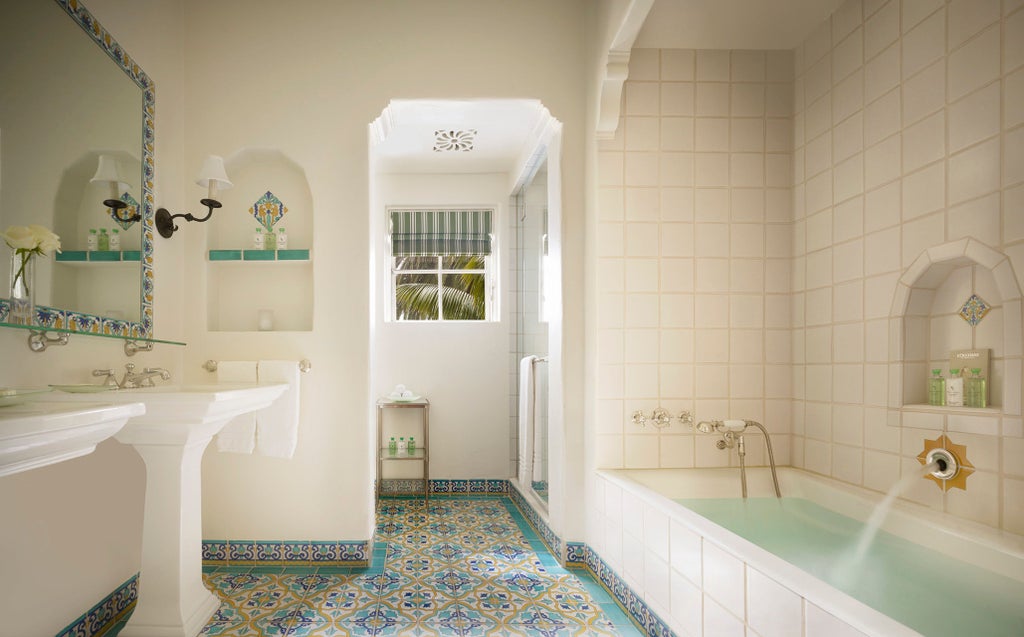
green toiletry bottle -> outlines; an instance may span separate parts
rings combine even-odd
[[[928,401],[929,405],[938,406],[943,406],[945,403],[945,379],[942,378],[942,369],[932,369],[932,376],[928,382]]]
[[[971,368],[972,376],[967,379],[969,390],[967,390],[966,403],[968,407],[983,408],[987,407],[987,384],[985,379],[980,376],[981,368]]]
[[[394,436],[392,436],[389,441],[388,446],[389,455],[397,455],[397,443]]]
[[[98,251],[109,251],[109,237],[107,234],[106,229],[100,229],[98,237]]]
[[[416,449],[416,445],[414,437],[410,437],[408,443],[408,452],[411,456],[415,453]]]

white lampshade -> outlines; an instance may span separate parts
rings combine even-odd
[[[229,189],[233,186],[232,182],[228,179],[226,172],[223,158],[215,155],[211,155],[206,158],[200,171],[196,179],[196,184],[207,187],[211,193],[221,190]]]
[[[123,182],[120,176],[117,161],[115,158],[109,155],[100,155],[97,170],[95,174],[90,181],[92,183],[115,183],[127,188],[127,184]]]

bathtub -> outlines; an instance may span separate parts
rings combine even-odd
[[[845,519],[866,520],[883,496],[796,469],[779,468],[779,480],[784,502],[775,501],[768,468],[748,468],[749,503],[741,502],[738,468],[714,469],[604,470],[598,472],[596,519],[591,520],[594,536],[593,548],[678,635],[717,637],[752,634],[762,637],[933,636],[1007,637],[1024,636],[1024,583],[1024,538],[898,500],[875,543],[902,556],[911,554],[940,575],[923,579],[927,582],[945,578],[956,599],[975,594],[988,584],[994,588],[982,597],[986,608],[969,601],[961,612],[947,612],[951,601],[930,612],[923,610],[940,596],[933,584],[918,590],[902,584],[874,580],[877,574],[853,556],[853,544],[839,551],[810,539],[793,555],[791,545],[805,543],[763,532],[758,506],[798,516],[800,530],[807,526],[805,512],[818,513],[840,533],[861,525]],[[790,562],[740,535],[745,534],[789,557]],[[997,604],[1007,616],[1000,618],[986,606]],[[834,574],[841,583],[834,586],[822,580]],[[862,601],[836,587],[853,591]]]

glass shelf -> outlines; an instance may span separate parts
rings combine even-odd
[[[183,346],[187,343],[175,341],[140,337],[122,336],[92,332],[77,331],[69,329],[63,328],[46,327],[38,325],[29,325],[0,322],[0,327],[20,329],[35,332],[41,332],[74,335],[78,335],[98,337],[114,339],[125,341],[148,342],[159,344],[165,344]]]
[[[423,460],[426,458],[426,450],[421,447],[418,447],[411,453],[400,454],[396,452],[393,455],[388,448],[384,448],[380,449],[380,457],[382,461]]]

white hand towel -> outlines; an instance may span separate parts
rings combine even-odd
[[[518,470],[520,483],[525,487],[531,483],[532,471],[535,406],[534,381],[534,366],[535,356],[529,355],[521,359],[519,367],[519,395],[518,406],[519,410],[518,429],[519,448],[518,452]]]
[[[227,424],[216,437],[218,451],[251,454],[255,447],[256,423],[255,414],[251,412],[236,417]],[[257,361],[223,361],[218,364],[216,375],[219,383],[243,382],[257,383]]]
[[[296,361],[263,360],[258,363],[258,376],[261,384],[288,383],[290,387],[270,405],[256,413],[257,440],[255,449],[262,455],[283,458],[292,458],[297,444],[300,404],[300,370]]]

